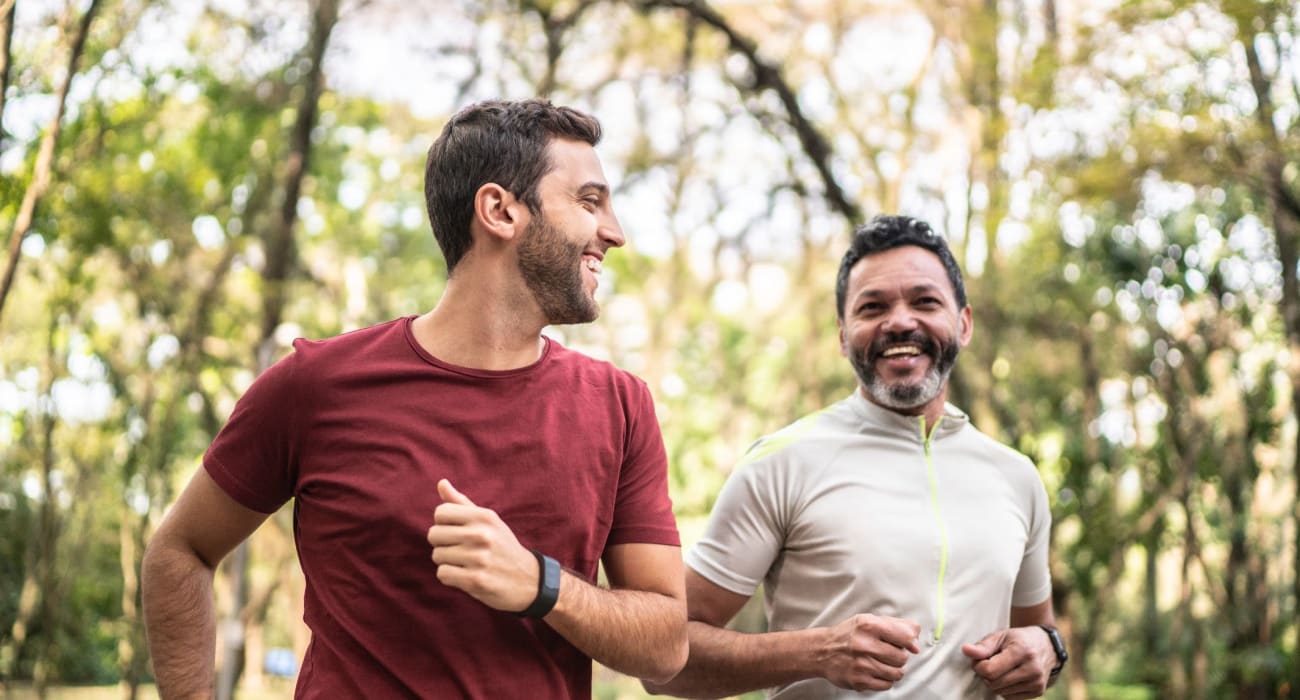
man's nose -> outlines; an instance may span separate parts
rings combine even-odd
[[[625,235],[612,208],[609,208],[599,219],[597,233],[598,237],[609,247],[622,247],[625,243]]]
[[[917,328],[917,323],[916,318],[911,309],[905,304],[895,304],[890,309],[882,325],[882,330],[889,332],[904,332],[913,330]]]

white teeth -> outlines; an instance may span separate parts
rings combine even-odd
[[[594,274],[600,274],[602,267],[601,261],[595,258],[585,258],[584,261],[586,268]]]
[[[895,346],[887,349],[881,353],[881,357],[888,357],[906,354],[919,354],[921,350],[917,347],[912,345],[905,345],[903,346]]]

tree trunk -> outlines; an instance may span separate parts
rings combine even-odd
[[[1088,645],[1087,636],[1079,632],[1070,613],[1072,586],[1062,593],[1061,613],[1063,618],[1062,630],[1066,630],[1072,661],[1069,676],[1068,694],[1069,700],[1085,700],[1088,696]],[[1101,372],[1092,331],[1086,325],[1080,329],[1078,351],[1083,377],[1081,388],[1084,398],[1081,408],[1081,423],[1085,426],[1090,425],[1100,417],[1101,402],[1099,393]],[[1100,438],[1085,430],[1083,449],[1085,464],[1075,467],[1090,471],[1102,458]],[[1098,605],[1098,598],[1094,595],[1092,605]]]
[[[1088,664],[1088,648],[1079,642],[1080,637],[1075,627],[1071,606],[1073,599],[1068,589],[1059,582],[1054,582],[1053,600],[1059,617],[1057,621],[1060,632],[1067,646],[1070,655],[1069,668],[1062,673],[1065,679],[1067,699],[1072,700],[1084,700],[1088,697],[1086,675],[1082,671]]]
[[[0,0],[0,153],[5,149],[5,133],[3,129],[3,117],[6,101],[5,96],[9,84],[12,50],[12,40],[16,16],[16,0]]]
[[[1183,648],[1182,641],[1186,632],[1186,628],[1192,625],[1190,570],[1191,550],[1191,531],[1190,524],[1185,526],[1182,560],[1178,575],[1179,603],[1173,614],[1169,629],[1169,637],[1171,641],[1171,659],[1173,663],[1170,673],[1168,689],[1172,697],[1190,697],[1189,686],[1191,682],[1190,658]],[[1190,518],[1191,512],[1185,492],[1180,495],[1180,504],[1184,514]]]
[[[57,420],[51,412],[42,412],[42,439],[41,484],[43,495],[40,512],[40,535],[37,539],[41,548],[36,562],[37,580],[41,590],[37,607],[38,620],[43,630],[42,643],[38,643],[33,673],[34,690],[40,700],[45,700],[48,690],[50,655],[55,624],[54,615],[55,611],[51,594],[55,587],[56,568],[55,564],[60,536],[59,518],[53,476],[55,467],[54,434]],[[51,397],[56,369],[61,363],[56,360],[55,320],[51,324],[46,371],[48,382],[42,393],[46,397]]]
[[[139,519],[124,498],[121,507],[121,522],[119,528],[119,559],[123,580],[123,586],[121,598],[123,631],[118,641],[118,664],[121,675],[120,686],[124,700],[136,700],[142,678],[142,660],[138,652],[145,648],[140,631],[142,627],[139,611],[139,559],[143,548],[140,535],[141,530],[137,523]]]
[[[287,285],[298,258],[294,238],[298,201],[304,176],[308,172],[311,152],[311,133],[316,124],[319,98],[323,88],[323,59],[331,33],[338,17],[338,0],[319,0],[315,7],[309,50],[311,66],[304,83],[305,91],[299,105],[286,166],[284,195],[278,219],[264,236],[266,263],[262,273],[264,288],[262,321],[256,353],[256,367],[259,374],[271,365],[275,358],[275,332],[282,320]],[[217,700],[231,700],[245,664],[244,615],[248,601],[247,582],[249,559],[249,544],[247,540],[238,545],[230,559],[228,574],[231,578],[232,601],[221,627],[222,660],[217,677]]]
[[[47,640],[54,638],[54,608],[49,596],[54,586],[55,569],[54,565],[59,539],[58,516],[53,484],[55,454],[53,444],[56,419],[52,411],[39,411],[41,496],[36,532],[32,540],[33,551],[30,555],[28,572],[25,577],[19,611],[11,632],[13,651],[5,657],[15,664],[22,650],[30,627],[35,623],[43,630],[42,639]],[[33,673],[33,692],[42,700],[46,697],[49,669],[47,655],[53,649],[49,643],[38,643]],[[51,395],[56,368],[60,365],[56,350],[57,320],[51,319],[48,331],[48,347],[44,371],[46,380],[40,395],[48,399]]]
[[[1251,700],[1267,696],[1263,679],[1252,677],[1243,666],[1243,660],[1256,648],[1258,617],[1265,611],[1252,608],[1248,601],[1253,595],[1252,587],[1255,582],[1249,567],[1249,548],[1247,524],[1249,507],[1244,496],[1253,486],[1253,481],[1249,479],[1244,462],[1249,462],[1249,444],[1242,444],[1239,449],[1234,449],[1236,466],[1225,468],[1223,488],[1229,508],[1227,516],[1229,548],[1224,581],[1227,594],[1227,604],[1223,612],[1227,626],[1227,647],[1232,661],[1227,669],[1228,686],[1234,688],[1236,700]]]
[[[26,642],[28,628],[35,615],[39,598],[39,585],[37,581],[35,562],[35,537],[29,547],[24,568],[24,576],[19,596],[14,622],[10,629],[9,638],[0,648],[0,678],[6,683],[6,697],[10,696],[9,684],[13,682],[14,673],[17,667],[17,661]]]
[[[122,615],[120,620],[121,630],[117,647],[117,667],[121,677],[119,685],[123,697],[129,700],[136,700],[144,674],[146,659],[140,652],[147,651],[140,608],[140,561],[144,548],[143,524],[130,506],[125,489],[140,462],[141,443],[135,443],[129,450],[122,464],[122,484],[124,488],[121,499],[119,533],[119,564],[123,585],[121,600]],[[155,404],[154,389],[155,383],[151,375],[146,381],[143,399],[136,399],[140,417],[148,424]],[[110,362],[110,372],[117,377],[124,377],[129,374],[113,367]]]
[[[82,17],[76,34],[71,45],[64,78],[59,88],[56,99],[56,111],[42,139],[34,167],[32,181],[28,186],[15,219],[8,246],[8,258],[3,278],[0,282],[0,316],[12,285],[21,256],[21,244],[31,228],[37,204],[49,187],[55,152],[72,80],[76,77],[77,66],[82,55],[94,15],[99,5],[99,0],[92,0]]]
[[[1167,674],[1162,664],[1154,663],[1154,660],[1164,658],[1161,640],[1161,624],[1158,604],[1159,578],[1159,556],[1165,528],[1165,518],[1156,518],[1155,525],[1144,538],[1145,568],[1142,650],[1144,659],[1149,661],[1144,664],[1139,673],[1139,678],[1152,687],[1164,687]]]
[[[1290,189],[1285,176],[1285,153],[1276,130],[1270,90],[1272,86],[1262,67],[1256,47],[1257,37],[1243,25],[1243,46],[1246,55],[1251,85],[1257,101],[1256,118],[1264,137],[1263,187],[1281,265],[1283,291],[1280,303],[1288,349],[1287,375],[1290,385],[1292,422],[1300,422],[1300,283],[1297,279],[1297,265],[1300,261],[1300,195]],[[1293,543],[1291,606],[1293,610],[1300,609],[1300,444],[1292,446],[1292,474],[1294,493],[1291,512]],[[1293,691],[1300,688],[1300,663],[1292,663],[1290,682]]]

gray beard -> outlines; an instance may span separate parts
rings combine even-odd
[[[952,369],[951,364],[941,371],[937,368],[931,367],[920,382],[911,384],[901,382],[892,384],[886,382],[872,371],[869,377],[864,377],[860,371],[859,376],[868,395],[877,403],[888,408],[900,411],[908,411],[920,408],[939,396],[949,377]]]
[[[875,372],[873,363],[868,357],[869,349],[861,348],[849,350],[849,358],[863,388],[869,397],[878,404],[900,412],[913,411],[924,406],[939,396],[945,387],[954,367],[960,346],[954,341],[936,341],[926,338],[922,346],[932,361],[921,381],[913,383],[896,382],[892,383],[886,382]]]

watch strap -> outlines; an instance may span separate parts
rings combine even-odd
[[[1039,626],[1048,636],[1057,658],[1057,664],[1050,672],[1050,677],[1055,677],[1060,673],[1069,657],[1068,653],[1059,632],[1056,628],[1049,625],[1040,624]]]
[[[539,575],[537,595],[531,604],[524,610],[518,613],[519,617],[541,618],[548,614],[554,607],[558,599],[561,576],[561,568],[558,561],[535,550],[530,550],[536,558],[539,566]]]

